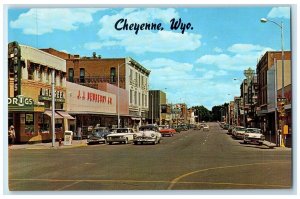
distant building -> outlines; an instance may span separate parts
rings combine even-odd
[[[166,97],[166,93],[160,90],[149,90],[149,106],[148,123],[164,124],[166,123],[166,119],[167,117],[165,113],[163,114],[162,113],[162,108],[166,109],[166,113],[168,112],[167,110],[168,106],[166,106],[167,102]],[[165,118],[162,117],[164,116]]]

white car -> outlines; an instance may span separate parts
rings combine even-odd
[[[138,133],[136,133],[136,137],[134,139],[133,143],[135,144],[139,144],[150,143],[156,145],[154,144],[160,143],[162,136],[157,125],[145,125],[140,127]]]
[[[204,124],[203,127],[203,131],[209,131],[209,126],[206,124]]]
[[[131,128],[115,128],[117,129],[112,129],[112,133],[107,136],[107,143],[111,145],[112,144],[115,142],[127,144],[131,142],[133,142],[135,135],[136,137],[134,130]]]
[[[242,139],[244,138],[244,134],[246,130],[246,128],[242,126],[237,126],[233,129],[232,134],[232,136],[237,139]]]
[[[257,144],[262,145],[264,140],[265,140],[265,136],[262,133],[260,129],[256,128],[247,128],[247,130],[245,132],[244,138],[244,142],[245,144],[249,143],[253,143]]]

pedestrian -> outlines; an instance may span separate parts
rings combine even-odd
[[[14,144],[15,142],[16,135],[15,134],[14,126],[12,124],[9,129],[9,136],[10,144]]]

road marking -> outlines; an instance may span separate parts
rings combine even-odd
[[[70,187],[81,182],[104,182],[109,183],[107,182],[116,183],[116,182],[123,183],[164,183],[168,184],[172,182],[171,181],[155,180],[109,180],[94,180],[88,179],[84,180],[68,179],[11,179],[9,180],[16,181],[37,181],[56,182],[74,182],[72,183],[67,185],[57,190],[62,190],[68,187]],[[290,188],[292,186],[281,185],[261,184],[252,184],[236,183],[216,182],[195,182],[184,181],[180,182],[177,182],[177,184],[205,184],[222,185],[226,185],[245,186],[249,186],[268,187],[286,188]]]
[[[70,184],[60,188],[55,191],[60,191],[65,189],[66,188],[70,187],[76,184],[80,183],[80,181],[76,181]]]
[[[291,163],[289,162],[270,162],[266,163],[254,163],[238,165],[225,166],[221,167],[216,167],[204,169],[198,170],[184,174],[172,180],[170,186],[169,184],[168,190],[171,190],[180,179],[181,181],[181,179],[194,174],[206,171],[221,169],[231,168],[240,167],[248,166],[259,165],[269,164],[284,163]]]

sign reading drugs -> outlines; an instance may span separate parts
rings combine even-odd
[[[116,113],[116,95],[114,94],[95,89],[77,84],[69,82],[66,83],[67,89],[66,102],[67,110],[68,112],[79,113],[99,113],[103,114],[107,113],[114,114]]]

